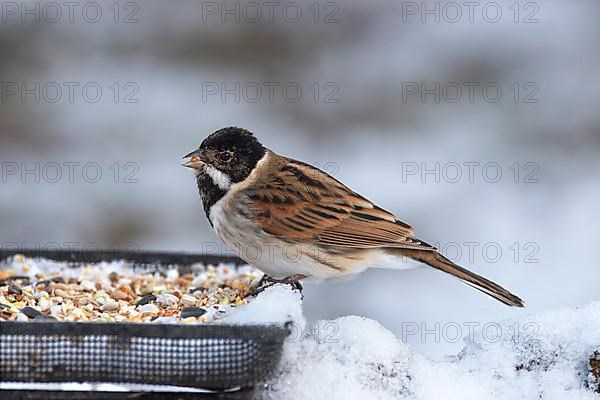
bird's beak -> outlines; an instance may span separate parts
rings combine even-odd
[[[203,155],[200,150],[201,149],[197,149],[182,157],[185,159],[189,159],[184,163],[183,162],[182,166],[195,169],[200,169],[205,164],[203,160]]]

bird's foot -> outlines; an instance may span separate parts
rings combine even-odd
[[[303,287],[299,281],[306,278],[306,276],[301,274],[297,274],[281,279],[276,279],[272,277],[265,274],[260,280],[257,285],[256,289],[254,290],[253,295],[257,295],[262,292],[269,287],[273,286],[277,284],[284,284],[291,285],[293,289],[298,290],[302,294]]]

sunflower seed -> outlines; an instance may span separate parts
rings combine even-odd
[[[185,307],[181,310],[180,317],[183,319],[191,317],[198,317],[204,315],[206,312],[206,310],[202,308],[198,307]]]
[[[135,306],[142,306],[147,304],[156,300],[156,296],[151,294],[145,296],[137,302],[136,301]]]
[[[43,315],[41,312],[29,306],[23,307],[20,311],[28,317],[34,319],[40,317],[44,316]]]

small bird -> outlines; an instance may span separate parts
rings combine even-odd
[[[356,274],[370,267],[389,267],[389,256],[412,259],[452,275],[503,303],[510,306],[523,307],[524,303],[520,298],[502,287],[454,263],[439,253],[436,248],[413,236],[413,229],[394,215],[349,188],[322,170],[303,162],[280,155],[263,146],[250,131],[236,127],[227,127],[210,134],[198,148],[185,156],[186,161],[183,165],[194,169],[197,183],[206,216],[217,235],[245,261],[261,270],[274,282],[296,283],[303,279],[317,281]]]

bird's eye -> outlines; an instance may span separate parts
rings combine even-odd
[[[224,162],[226,162],[230,160],[231,158],[231,153],[227,152],[224,152],[219,155],[219,159]]]

